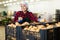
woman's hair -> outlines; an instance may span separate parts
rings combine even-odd
[[[28,7],[29,9],[28,3],[23,1],[24,2],[20,2],[20,6],[22,4],[26,5],[28,11],[31,12],[30,8],[29,10]]]
[[[26,2],[20,2],[20,6],[21,4],[26,5],[27,9],[28,7],[28,3]]]

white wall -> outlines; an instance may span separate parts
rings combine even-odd
[[[13,5],[11,6],[12,5],[8,6],[8,9],[6,10],[10,11],[8,10],[17,11],[21,10],[19,5]]]
[[[7,11],[7,8],[0,8],[0,12],[5,11]]]
[[[42,13],[43,14],[45,12],[55,14],[56,9],[60,9],[60,4],[59,0],[54,0],[52,1],[42,1],[38,2],[28,3],[29,7],[29,10],[35,13]],[[13,6],[8,6],[8,10],[17,11],[21,10],[20,9],[20,5],[11,5]]]

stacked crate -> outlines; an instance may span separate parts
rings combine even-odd
[[[51,40],[55,40],[59,38],[59,33],[58,35],[59,31],[58,29],[60,29],[58,27],[54,28],[46,29],[40,29],[40,31],[38,32],[36,32],[25,30],[22,29],[22,26],[16,26],[16,28],[6,26],[5,28],[6,38],[5,40]],[[42,25],[46,25],[44,24],[46,23],[42,24]],[[34,26],[35,26],[37,25],[32,25]],[[31,25],[33,24],[29,24]],[[40,23],[39,25],[41,25]],[[23,27],[25,27],[24,25]],[[29,26],[29,25],[28,24],[28,26]],[[15,38],[16,39],[14,39],[14,38]]]

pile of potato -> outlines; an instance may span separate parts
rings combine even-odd
[[[11,27],[16,27],[16,25],[12,23],[7,26]]]
[[[60,27],[60,22],[56,23],[55,24],[56,27]]]
[[[42,25],[33,26],[25,27],[24,30],[34,31],[35,32],[39,32],[40,30],[41,29],[46,30],[44,29],[49,29],[54,27],[54,25],[52,25],[46,24],[46,26]]]
[[[56,23],[54,24],[56,25],[51,25],[47,24],[47,28],[59,27],[60,27],[60,22]]]
[[[24,30],[34,31],[35,32],[39,32],[41,28],[42,28],[46,27],[42,25],[34,26],[30,25],[32,26],[26,27],[25,26]]]
[[[29,23],[25,22],[22,24],[21,24],[17,22],[14,24],[12,23],[7,26],[12,27],[20,26],[29,25]]]
[[[42,25],[38,25],[34,26],[30,25],[28,28],[28,26],[23,29],[25,30],[34,31],[35,32],[39,32],[41,28],[42,29],[45,30],[43,29],[48,29],[52,28],[56,26],[56,27],[60,27],[60,22],[56,23],[54,24],[56,25],[52,25],[46,24],[46,26]],[[12,27],[21,26],[28,25],[30,24],[26,22],[22,24],[20,24],[17,22],[14,24],[12,23],[7,26]]]
[[[53,25],[46,24],[46,27],[47,29],[52,28],[55,26]]]

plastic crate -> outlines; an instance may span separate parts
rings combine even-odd
[[[13,40],[15,37],[15,40],[25,40],[22,32],[22,28],[19,26],[18,26],[15,28],[6,26],[5,29],[5,40]]]
[[[54,40],[60,40],[60,27],[55,27],[54,30]]]
[[[29,31],[27,30],[22,30],[24,31],[23,35],[24,33],[26,40],[28,39],[31,40],[36,40],[40,39],[40,36],[38,32]]]
[[[46,30],[41,29],[40,32],[41,40],[53,40],[53,29],[44,29]]]
[[[6,36],[5,40],[13,40],[11,39],[12,37],[16,38],[16,34],[15,36],[16,32],[16,29],[12,27],[6,26],[5,29],[5,38]]]
[[[40,32],[35,32],[29,31],[25,30],[27,31],[22,30],[22,27],[18,26],[15,27],[17,28],[14,28],[6,26],[5,29],[5,36],[6,36],[5,40],[11,40],[12,36],[14,38],[16,38],[16,40],[28,40],[26,39],[31,40],[53,40],[53,28],[51,29],[44,29],[46,30],[41,29]],[[33,24],[33,26],[34,26],[34,25]],[[25,26],[24,25],[24,27],[25,27]]]

